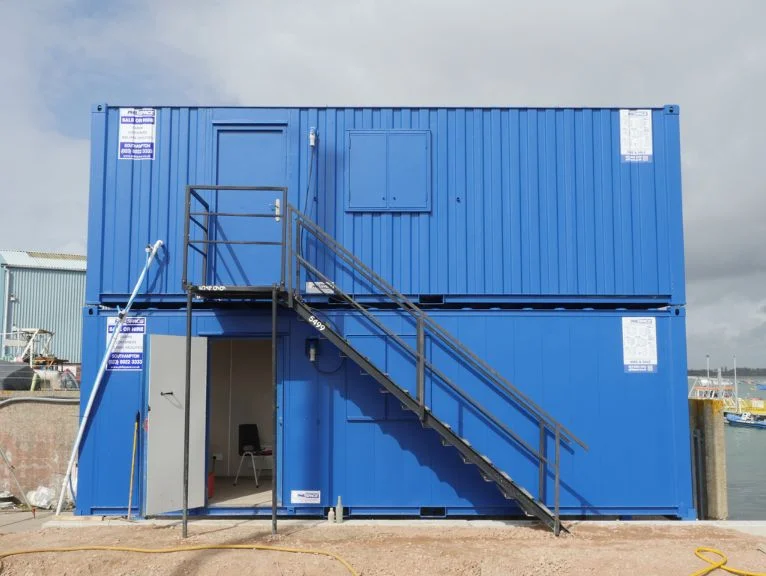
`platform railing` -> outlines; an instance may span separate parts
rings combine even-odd
[[[185,290],[188,286],[198,292],[210,292],[201,288],[206,288],[213,283],[210,274],[210,246],[281,246],[280,273],[280,285],[285,286],[285,267],[286,228],[284,214],[287,201],[287,187],[269,186],[187,185],[185,195],[184,247],[182,274],[182,285]],[[269,219],[275,218],[280,223],[281,233],[280,240],[237,239],[219,238],[220,234],[225,228],[221,221],[232,218]],[[231,193],[272,194],[279,193],[279,204],[273,204],[270,211],[242,212],[220,211],[216,209],[220,193]],[[226,289],[245,293],[256,290],[270,291],[272,286],[226,285],[227,286],[214,286],[222,292]],[[201,259],[199,277],[195,279],[190,277],[191,270],[190,261],[191,252],[196,253]],[[208,199],[202,194],[208,192]]]

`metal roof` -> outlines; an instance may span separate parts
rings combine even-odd
[[[12,268],[29,268],[55,270],[86,271],[86,257],[81,255],[44,252],[9,250],[0,250],[0,265],[4,265]]]

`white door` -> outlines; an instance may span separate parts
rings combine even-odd
[[[186,337],[179,336],[151,335],[149,341],[150,348],[149,371],[149,403],[147,437],[147,459],[145,515],[149,516],[180,510],[183,506],[184,425]],[[207,339],[195,337],[192,342],[190,422],[189,451],[189,492],[188,507],[192,509],[205,506],[205,460],[207,389]]]

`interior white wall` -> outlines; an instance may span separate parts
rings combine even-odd
[[[271,361],[271,342],[267,340],[241,339],[210,339],[210,379],[209,412],[211,420],[208,437],[210,454],[220,454],[224,457],[216,463],[216,476],[233,476],[239,463],[238,444],[238,428],[241,423],[258,423],[262,446],[273,446],[272,380]]]

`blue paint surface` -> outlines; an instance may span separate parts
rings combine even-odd
[[[439,108],[158,108],[155,161],[118,161],[118,109],[102,105],[93,108],[87,303],[122,302],[145,258],[144,245],[161,238],[167,245],[163,264],[151,270],[145,300],[182,302],[183,195],[187,184],[233,183],[250,185],[287,184],[289,201],[312,216],[321,226],[406,295],[439,294],[469,302],[604,301],[614,306],[630,302],[654,306],[685,304],[678,107],[652,108],[653,153],[649,162],[622,162],[620,154],[620,115],[618,109]],[[273,257],[264,259],[252,247],[228,250],[227,267],[215,281],[243,281],[260,269],[259,283],[278,281]],[[368,293],[330,255],[320,252],[313,255],[320,268],[349,292]],[[351,133],[378,140],[380,150],[350,161]],[[382,159],[384,133],[405,141]],[[309,131],[316,128],[317,147],[309,147]],[[228,223],[237,234],[247,225]],[[429,143],[425,157],[420,134]]]
[[[656,311],[436,311],[432,316],[588,444],[589,452],[576,447],[562,449],[561,502],[563,514],[612,515],[670,515],[686,518],[692,514],[686,383],[685,318],[682,308]],[[320,514],[340,496],[352,515],[419,515],[421,507],[443,507],[448,515],[518,514],[516,506],[504,499],[493,485],[484,482],[475,467],[465,465],[452,448],[443,447],[434,431],[424,430],[412,414],[405,411],[354,363],[342,361],[336,349],[324,339],[319,341],[318,369],[306,360],[305,341],[318,333],[285,310],[279,318],[280,425],[277,444],[280,482],[278,492],[281,514]],[[86,434],[79,461],[77,513],[125,514],[130,466],[132,430],[136,409],[146,416],[147,367],[143,372],[110,372]],[[538,466],[517,443],[485,421],[433,374],[426,383],[428,401],[433,411],[534,495],[538,495]],[[537,442],[539,429],[518,407],[429,339],[426,344],[428,358],[528,442]],[[334,311],[321,314],[401,386],[414,391],[415,373],[413,361],[392,340],[382,338],[350,312]],[[629,374],[623,371],[621,319],[624,315],[656,317],[659,360],[657,373]],[[253,310],[201,311],[194,312],[194,335],[236,337],[270,335],[270,314]],[[87,308],[84,324],[83,398],[87,395],[105,345],[106,316],[111,313]],[[185,335],[185,314],[179,310],[142,311],[149,334]],[[377,312],[379,318],[412,345],[415,331],[408,318],[393,312]],[[290,505],[290,490],[322,490],[321,505]],[[144,500],[144,457],[139,463],[136,503]],[[552,504],[553,474],[548,471],[544,499]],[[211,513],[249,513],[244,510],[218,510]],[[139,448],[144,454],[146,437],[142,435]],[[549,436],[547,447],[551,455],[554,443]]]

